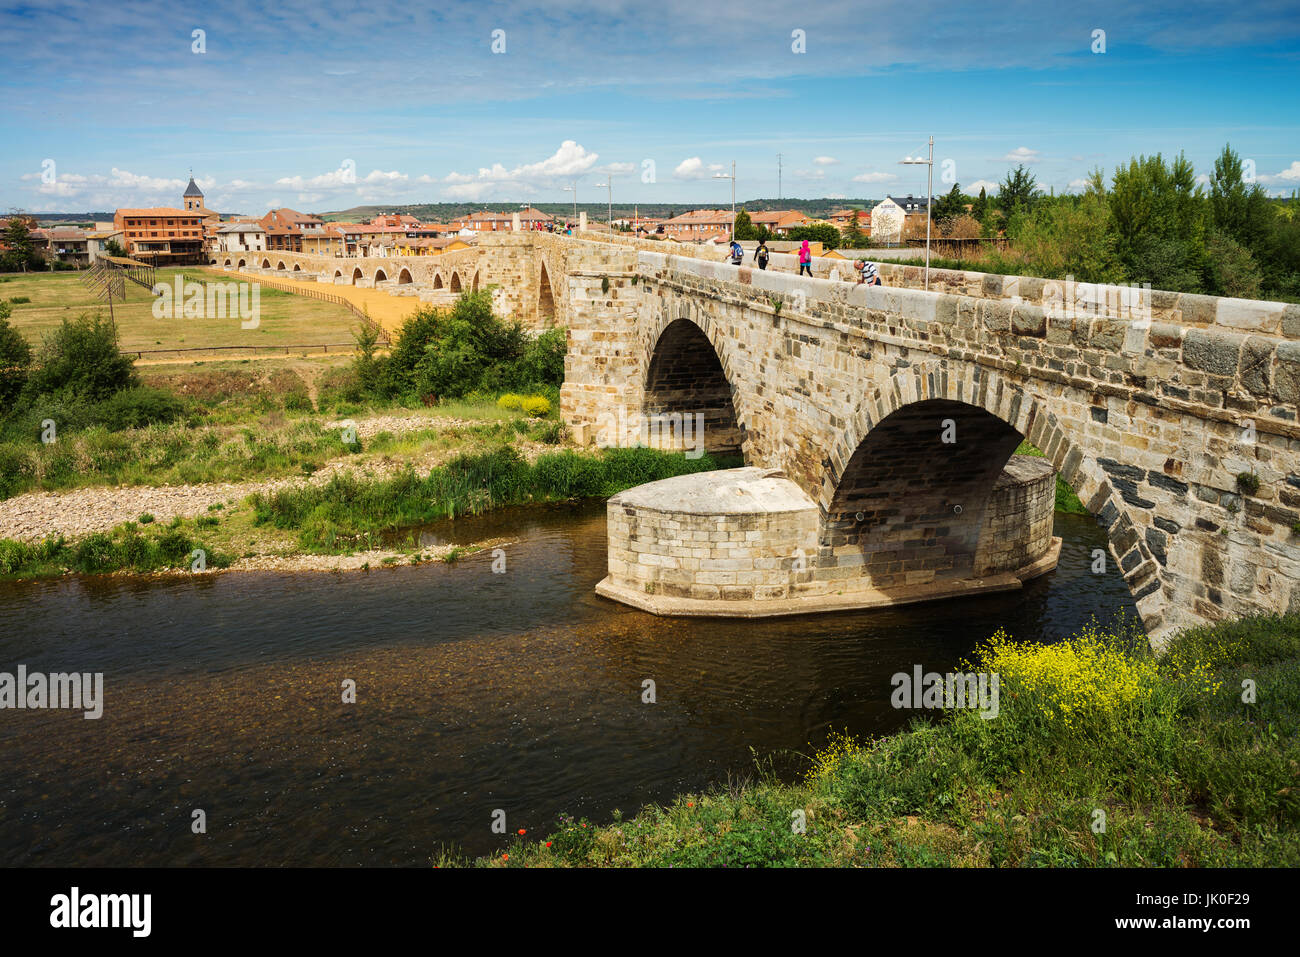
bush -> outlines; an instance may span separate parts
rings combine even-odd
[[[98,405],[95,415],[99,422],[111,431],[119,431],[130,428],[137,428],[157,423],[170,423],[184,413],[184,403],[175,395],[159,389],[141,386],[120,391]]]
[[[504,410],[521,410],[523,407],[524,397],[514,393],[504,393],[497,401],[498,407]]]
[[[551,404],[546,398],[539,396],[530,396],[522,400],[521,408],[529,417],[540,418],[549,415],[551,411]]]
[[[27,393],[36,396],[69,393],[91,401],[102,401],[117,392],[137,385],[137,377],[130,358],[122,355],[118,347],[114,326],[96,316],[83,316],[76,320],[64,320],[59,329],[45,339],[41,351],[38,365],[28,378]]]

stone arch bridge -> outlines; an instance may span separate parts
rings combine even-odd
[[[768,272],[722,263],[716,250],[665,243],[511,233],[481,236],[474,247],[441,256],[358,260],[257,253],[254,269],[310,272],[324,282],[360,281],[427,288],[458,282],[492,288],[498,309],[537,330],[559,324],[569,329],[561,414],[579,442],[635,445],[647,420],[667,424],[658,444],[740,452],[755,471],[690,496],[753,495],[749,515],[683,542],[683,521],[644,524],[649,511],[665,517],[663,502],[619,500],[611,504],[611,523],[632,522],[614,577],[659,599],[725,599],[728,585],[755,600],[789,602],[861,589],[883,592],[980,578],[998,541],[1019,539],[998,510],[1038,479],[1008,480],[1008,462],[1023,437],[1038,447],[1108,533],[1109,549],[1154,640],[1184,625],[1251,613],[1300,609],[1300,306],[936,270],[926,292],[918,268],[880,264],[884,287],[847,283],[847,265],[821,259],[812,278],[794,276],[777,256]],[[728,559],[728,535],[799,545],[799,556]],[[699,590],[705,562],[722,580]]]

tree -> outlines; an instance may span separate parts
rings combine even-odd
[[[1259,298],[1262,284],[1262,273],[1248,248],[1226,232],[1215,231],[1210,234],[1207,244],[1207,249],[1213,292],[1220,295],[1239,298]]]
[[[827,223],[819,223],[807,226],[793,227],[787,231],[786,238],[795,241],[821,242],[826,249],[834,249],[838,247],[841,241],[840,232],[835,226]]]
[[[978,196],[974,201],[972,205],[971,216],[978,222],[983,222],[985,218],[988,206],[988,202],[985,187],[981,186]]]
[[[0,415],[7,414],[26,383],[32,359],[32,349],[25,339],[8,321],[12,311],[12,305],[6,301],[0,301]]]
[[[1191,163],[1182,153],[1167,164],[1160,154],[1132,159],[1128,166],[1116,170],[1106,200],[1113,216],[1117,238],[1117,252],[1129,281],[1148,282],[1155,288],[1179,292],[1200,292],[1204,288],[1207,265],[1205,242],[1207,227],[1207,207]]]
[[[853,249],[862,248],[866,242],[865,234],[858,228],[855,214],[841,232],[841,248]]]
[[[1228,144],[1216,160],[1210,180],[1210,202],[1213,224],[1219,230],[1251,250],[1258,249],[1268,235],[1272,214],[1266,195],[1258,183],[1247,184],[1244,179],[1243,162]]]
[[[967,199],[960,191],[959,184],[955,182],[952,189],[947,193],[934,201],[933,215],[936,223],[943,220],[952,219],[962,215],[966,212],[965,208]]]
[[[1037,186],[1035,178],[1022,163],[1015,170],[1011,171],[999,186],[999,200],[1006,215],[1010,217],[1018,206],[1028,211],[1041,193]]]
[[[34,247],[30,234],[35,225],[35,221],[29,217],[21,215],[11,217],[3,235],[4,243],[7,248],[0,258],[0,271],[26,271],[30,268],[39,268],[42,262]]]
[[[734,232],[734,238],[737,240],[742,240],[746,241],[758,239],[758,229],[754,226],[748,213],[743,208],[735,215]]]
[[[109,240],[105,242],[105,250],[108,255],[119,258],[126,258],[126,250],[115,240]]]

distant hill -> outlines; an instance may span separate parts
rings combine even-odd
[[[473,212],[488,210],[498,211],[517,208],[518,204],[502,203],[428,203],[403,205],[367,205],[316,214],[328,222],[353,222],[366,221],[379,214],[402,214],[414,216],[424,222],[446,222]],[[737,210],[743,208],[749,211],[792,209],[814,218],[826,218],[834,210],[851,207],[870,209],[880,200],[874,199],[761,199],[737,201]],[[694,209],[705,208],[709,204],[695,203],[628,203],[620,202],[613,205],[614,218],[632,217],[636,213],[645,218],[668,218]],[[532,203],[532,207],[548,214],[562,218],[573,217],[573,203]],[[604,219],[608,208],[605,202],[578,203],[578,212],[587,212],[589,220]],[[715,204],[710,208],[729,208],[730,202]]]

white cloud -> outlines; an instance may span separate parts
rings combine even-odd
[[[866,183],[881,183],[898,179],[897,174],[881,172],[869,172],[855,175],[852,180],[853,182]]]
[[[673,177],[685,180],[711,178],[715,172],[721,172],[724,167],[720,164],[704,164],[699,156],[684,159],[674,170]]]
[[[305,178],[301,176],[283,177],[275,181],[275,186],[284,186],[297,191],[328,189],[338,189],[356,185],[356,174],[355,167],[346,164],[333,171],[310,178]]]
[[[1004,155],[1001,159],[1006,162],[1030,164],[1041,161],[1040,151],[1021,146]]]
[[[981,188],[985,190],[987,195],[995,194],[1000,187],[997,183],[981,179],[973,182],[964,187],[963,191],[969,195],[977,196]]]
[[[1282,182],[1293,183],[1300,182],[1300,161],[1293,161],[1289,167],[1273,175],[1262,174],[1257,177],[1262,183],[1275,183]]]
[[[477,199],[492,192],[533,193],[540,187],[554,187],[564,180],[574,178],[590,171],[600,155],[589,151],[573,140],[565,140],[554,154],[539,162],[521,165],[509,170],[498,162],[490,167],[481,167],[475,175],[452,172],[442,181],[451,185],[443,192],[448,198]]]
[[[819,156],[812,159],[813,164],[819,166],[828,166],[838,164],[839,162],[836,158],[828,156]]]
[[[1072,190],[1086,190],[1090,184],[1090,180],[1086,179],[1074,179],[1069,182],[1068,188]]]

